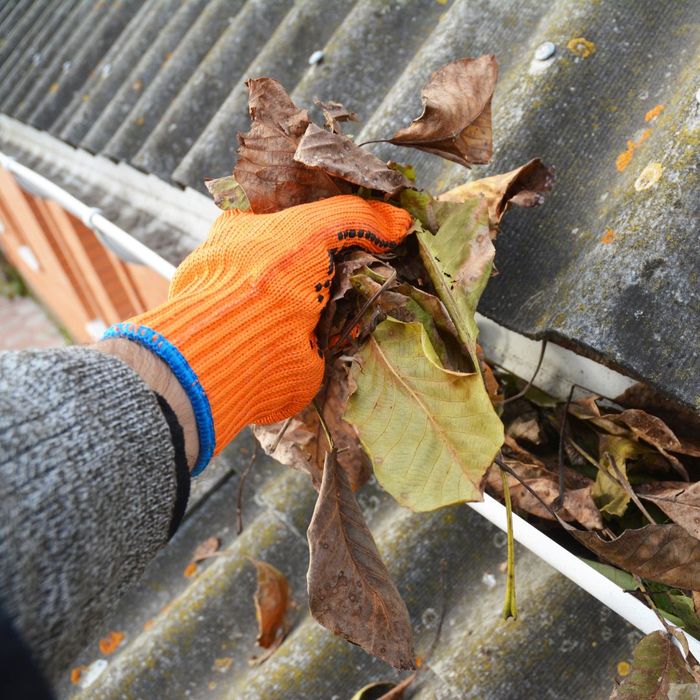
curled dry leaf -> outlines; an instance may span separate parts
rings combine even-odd
[[[251,207],[247,195],[241,186],[232,175],[220,178],[205,180],[205,184],[209,192],[212,196],[216,205],[223,210],[247,210]]]
[[[689,484],[685,482],[656,482],[642,485],[637,489],[639,497],[654,503],[673,521],[682,527],[691,535],[700,540],[700,482]]]
[[[389,575],[351,489],[344,470],[338,466],[334,450],[328,454],[324,465],[322,486],[308,531],[310,558],[308,575],[309,603],[312,614],[317,621],[332,632],[360,646],[366,651],[380,658],[396,668],[411,669],[415,667],[412,632],[408,610]]]
[[[485,203],[479,200],[471,200],[457,206],[446,216],[435,236],[423,229],[417,232],[421,258],[440,298],[458,330],[461,341],[468,352],[476,368],[478,364],[476,345],[478,330],[475,318],[477,304],[491,274],[495,249],[489,234],[488,212]]]
[[[235,178],[245,191],[253,213],[264,213],[278,211],[288,207],[333,196],[347,191],[322,171],[309,168],[293,159],[300,140],[310,123],[308,112],[296,107],[280,83],[270,78],[259,78],[246,81],[249,91],[249,108],[252,120],[251,129],[245,134],[239,134],[238,160],[233,173]]]
[[[339,451],[338,462],[347,474],[353,489],[356,490],[368,480],[371,473],[371,465],[353,426],[343,419],[349,397],[354,388],[354,381],[349,374],[346,363],[338,357],[328,369],[326,383],[317,396],[317,402],[322,408],[324,418]],[[270,451],[283,424],[257,425],[252,428],[264,451],[281,463],[308,474],[316,490],[320,490],[325,454],[329,448],[315,408],[311,404],[293,418],[274,452]]]
[[[513,205],[527,208],[537,206],[544,202],[544,193],[552,189],[554,178],[553,169],[545,166],[541,159],[537,158],[512,171],[466,183],[439,196],[437,200],[460,203],[475,197],[484,197],[488,206],[492,232],[496,232],[503,215]]]
[[[338,125],[343,122],[352,121],[358,121],[358,115],[354,112],[348,110],[345,106],[338,102],[330,101],[324,102],[315,97],[314,102],[322,110],[326,125],[333,133],[341,133],[343,129]]]
[[[645,636],[635,648],[631,672],[613,692],[610,700],[662,700],[672,698],[688,698],[697,697],[697,685],[680,651],[673,642],[670,635],[658,631]],[[672,688],[676,691],[671,696]],[[687,685],[687,691],[683,690]]]
[[[257,588],[254,596],[254,600],[259,630],[257,642],[263,648],[277,647],[283,640],[285,634],[286,620],[286,614],[289,603],[289,591],[287,579],[278,569],[267,563],[257,560],[251,560],[257,570]]]
[[[629,428],[634,436],[662,451],[668,451],[696,457],[700,456],[700,449],[694,445],[682,442],[662,420],[639,409],[627,409],[618,414],[612,414],[605,417]]]
[[[497,62],[494,55],[487,55],[477,58],[466,58],[447,64],[433,73],[421,92],[424,109],[423,113],[407,127],[398,131],[389,141],[393,144],[412,147],[432,153],[468,167],[472,164],[484,164],[490,160],[492,152],[491,101],[498,74]]]
[[[638,409],[627,409],[620,413],[601,414],[596,402],[599,397],[592,395],[577,400],[569,404],[569,412],[579,419],[589,421],[609,434],[636,439],[654,447],[681,476],[684,480],[689,481],[689,475],[684,465],[671,452],[683,453],[695,456],[695,452],[700,452],[695,447],[681,442],[663,421]]]
[[[221,543],[218,537],[210,537],[199,544],[195,550],[192,557],[192,562],[196,563],[215,555],[218,551]]]
[[[662,525],[648,525],[642,528],[625,530],[619,537],[609,541],[603,540],[595,533],[570,530],[573,536],[597,555],[614,565],[643,578],[687,590],[695,590],[700,588],[700,542],[675,523]]]
[[[534,445],[541,445],[544,440],[541,427],[536,414],[529,413],[525,415],[518,415],[512,422],[508,424],[506,431],[507,435],[514,440],[523,440]]]
[[[309,124],[294,154],[294,160],[310,168],[315,169],[335,178],[340,178],[355,185],[369,189],[381,191],[390,197],[412,185],[400,171],[388,167],[385,163],[368,151],[358,146],[347,136],[322,129],[314,124]]]

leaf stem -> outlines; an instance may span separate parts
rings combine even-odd
[[[512,396],[504,399],[499,402],[501,406],[507,404],[525,396],[526,394],[532,386],[541,368],[543,361],[547,345],[547,339],[543,339],[539,359],[533,374],[528,382],[519,392]]]
[[[317,399],[313,399],[313,405],[316,412],[318,416],[320,424],[323,430],[331,452],[335,455],[335,447],[334,442],[327,424],[320,408],[316,400]]]
[[[517,608],[515,584],[515,562],[514,541],[512,517],[512,506],[508,481],[506,471],[499,465],[503,486],[506,510],[507,514],[507,551],[508,555],[507,564],[507,573],[506,596],[502,615],[506,621],[510,618],[517,619]]]

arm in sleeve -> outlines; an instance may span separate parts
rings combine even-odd
[[[189,491],[189,478],[177,421],[165,402],[151,392],[140,376],[119,359],[90,348],[73,347],[63,349],[0,354],[0,603],[30,650],[34,660],[49,680],[54,681],[90,639],[91,632],[174,532],[182,516]]]

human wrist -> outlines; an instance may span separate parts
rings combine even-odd
[[[163,397],[173,411],[183,431],[185,456],[189,470],[192,471],[196,465],[199,453],[199,439],[196,419],[192,405],[184,389],[167,363],[147,348],[126,338],[111,337],[103,339],[93,346],[98,350],[117,357],[134,370],[143,380],[153,392]]]

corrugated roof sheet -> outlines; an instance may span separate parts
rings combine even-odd
[[[203,179],[228,173],[235,158],[235,132],[248,126],[244,78],[268,73],[281,79],[299,104],[311,105],[313,96],[342,100],[362,116],[361,138],[385,136],[420,112],[419,89],[432,70],[453,58],[494,51],[502,67],[494,104],[496,153],[492,165],[474,170],[475,177],[508,169],[538,154],[558,168],[558,183],[546,206],[538,211],[512,214],[500,243],[497,264],[501,275],[491,283],[479,310],[500,323],[526,335],[556,339],[646,379],[692,406],[700,401],[697,342],[698,285],[692,283],[700,262],[696,243],[699,211],[697,161],[698,104],[694,62],[700,42],[696,2],[680,0],[662,10],[654,0],[627,3],[563,0],[545,5],[534,0],[487,2],[416,0],[318,2],[313,0],[228,0],[75,2],[18,4],[3,21],[1,111],[94,153],[100,153],[176,184],[203,190]],[[379,155],[414,161],[426,186],[439,190],[469,177],[465,170],[430,155],[377,145]],[[534,50],[546,40],[557,45],[552,60],[535,61]],[[322,62],[310,66],[307,59],[315,51],[323,51]],[[664,107],[652,121],[644,118],[657,104]]]
[[[219,486],[194,508],[176,538],[153,563],[138,587],[129,593],[101,631],[123,630],[127,640],[110,660],[109,670],[84,692],[73,695],[67,679],[62,691],[76,700],[113,700],[127,698],[200,698],[286,700],[349,698],[367,682],[397,679],[392,669],[318,626],[307,612],[305,591],[308,556],[305,534],[316,496],[305,477],[261,457],[245,487],[244,530],[240,537],[234,536],[238,475],[249,461],[250,436],[245,433],[227,451],[218,464],[223,473]],[[476,698],[530,700],[537,698],[607,699],[618,662],[627,659],[639,634],[575,586],[525,550],[517,549],[517,577],[521,618],[506,625],[500,618],[504,592],[505,535],[462,505],[429,514],[412,514],[394,503],[373,483],[361,491],[360,502],[381,552],[409,608],[416,635],[418,654],[425,654],[433,640],[442,605],[438,562],[445,558],[446,622],[430,668],[423,674],[412,697],[433,700]],[[288,577],[297,609],[292,612],[292,631],[282,646],[263,666],[249,666],[257,632],[254,609],[255,571],[247,557],[259,558],[280,568]],[[195,579],[182,575],[198,543],[213,535],[222,538],[222,555],[203,562]],[[99,657],[96,641],[75,662],[88,665]]]
[[[497,247],[498,276],[490,284],[479,310],[505,326],[534,337],[549,337],[643,377],[690,405],[699,403],[698,356],[698,132],[700,121],[696,74],[700,24],[695,1],[639,2],[484,0],[186,0],[36,3],[20,0],[0,6],[0,111],[79,148],[154,174],[173,186],[203,190],[202,179],[229,173],[235,158],[235,132],[248,127],[244,78],[269,74],[281,80],[299,104],[310,107],[313,96],[342,101],[364,120],[351,128],[362,140],[388,135],[420,112],[419,89],[433,69],[457,57],[496,53],[502,74],[494,100],[495,158],[490,166],[467,171],[426,154],[380,145],[373,147],[383,157],[414,162],[425,186],[440,191],[463,180],[508,170],[537,155],[557,167],[557,185],[543,208],[509,214]],[[317,627],[305,612],[304,575],[307,559],[304,537],[314,495],[300,476],[264,462],[248,485],[247,529],[239,539],[232,534],[235,491],[247,438],[241,438],[197,486],[200,495],[181,532],[153,565],[138,589],[122,602],[105,629],[125,629],[128,640],[110,661],[108,670],[80,697],[347,698],[366,681],[393,676],[384,666]],[[518,572],[522,619],[507,626],[498,621],[504,584],[498,567],[505,558],[502,536],[463,507],[428,515],[409,515],[370,486],[360,496],[381,548],[408,604],[422,651],[430,645],[439,604],[436,573],[440,558],[447,557],[447,624],[429,671],[423,674],[415,698],[600,698],[608,696],[615,663],[629,655],[636,633],[528,553],[520,551]],[[98,207],[168,257],[177,261],[187,247],[170,221],[159,221],[112,195],[109,183],[86,171],[83,177],[6,133],[0,135],[0,146]],[[268,560],[288,574],[300,606],[290,638],[264,666],[248,668],[256,634],[252,601],[254,573],[245,556]],[[181,574],[196,544],[212,534],[223,537],[225,555],[203,564],[199,576],[186,580]],[[557,47],[552,59],[537,62],[534,51],[547,40]],[[95,643],[77,661],[86,664],[99,656]],[[308,57],[319,50],[323,59],[311,65]]]

